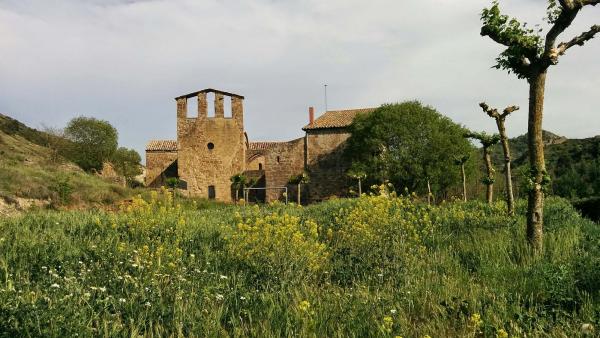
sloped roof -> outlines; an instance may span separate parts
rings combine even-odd
[[[173,151],[177,151],[177,141],[173,140],[153,140],[149,141],[146,147],[146,151],[167,151],[171,152]]]
[[[278,142],[266,141],[262,141],[260,142],[249,142],[249,150],[261,150],[272,149],[279,144],[283,143],[287,143],[285,142]]]
[[[342,110],[328,111],[323,114],[319,117],[311,124],[306,125],[302,129],[306,131],[307,130],[323,129],[334,128],[342,128],[350,126],[356,115],[363,113],[369,113],[375,110],[377,108],[363,108],[359,109],[352,109]]]

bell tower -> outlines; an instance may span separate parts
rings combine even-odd
[[[246,149],[243,120],[243,96],[209,88],[175,98],[177,105],[178,175],[182,183],[183,191],[187,191],[188,195],[218,200],[227,202],[232,200],[230,177],[245,170],[245,153]],[[191,108],[197,106],[197,111]],[[188,107],[194,110],[189,112]]]

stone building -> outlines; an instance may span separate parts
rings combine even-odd
[[[283,187],[287,187],[289,196],[296,196],[295,186],[287,184],[291,177],[307,171],[311,180],[303,189],[303,202],[319,201],[334,196],[347,195],[349,183],[346,174],[349,165],[342,155],[345,142],[349,136],[348,128],[357,114],[371,112],[373,108],[348,110],[327,111],[315,120],[313,107],[309,108],[309,123],[301,129],[305,132],[305,137],[283,142],[250,142],[244,128],[243,96],[214,89],[206,89],[177,97],[177,140],[151,140],[146,147],[146,186],[161,187],[170,176],[179,178],[181,191],[189,195],[228,202],[232,201],[235,195],[231,186],[230,176],[242,173],[255,182],[254,187],[266,189],[250,190],[249,200],[266,202],[283,199]]]

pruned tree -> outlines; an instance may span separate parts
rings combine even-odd
[[[301,185],[304,184],[308,184],[310,180],[310,178],[308,172],[304,171],[304,172],[298,175],[290,177],[288,183],[297,185],[297,202],[299,206],[301,203]]]
[[[357,180],[358,186],[358,193],[359,197],[362,196],[362,180],[364,180],[367,176],[366,171],[359,165],[353,165],[347,174],[350,178]]]
[[[510,115],[513,111],[519,110],[519,106],[510,106],[505,108],[502,113],[499,113],[497,109],[491,108],[484,102],[479,104],[479,105],[487,115],[495,119],[499,133],[504,156],[504,167],[506,191],[506,198],[508,214],[512,216],[514,215],[514,198],[512,180],[511,161],[511,157],[508,138],[507,136],[505,124],[506,117]]]
[[[551,26],[543,39],[541,35],[542,30],[534,30],[527,27],[526,23],[522,23],[515,19],[501,14],[498,3],[494,1],[492,6],[483,10],[481,18],[483,23],[480,35],[488,37],[507,48],[497,58],[495,67],[515,73],[517,77],[529,81],[529,103],[528,136],[529,160],[531,169],[530,178],[532,184],[528,194],[527,225],[527,238],[536,253],[540,253],[543,247],[543,213],[544,197],[543,188],[549,181],[545,166],[544,153],[544,147],[542,137],[542,126],[544,95],[547,71],[549,67],[558,63],[560,57],[565,54],[567,50],[576,45],[581,46],[600,32],[600,25],[594,25],[588,30],[564,42],[557,43],[559,37],[572,23],[583,8],[597,5],[600,0],[548,0],[547,21]]]
[[[496,144],[500,141],[500,136],[497,134],[493,134],[491,135],[484,132],[470,132],[465,134],[465,137],[473,139],[478,140],[482,145],[483,158],[486,170],[486,177],[482,181],[486,186],[486,199],[488,204],[492,204],[493,200],[493,187],[495,180],[495,170],[494,170],[491,158],[491,147]]]
[[[232,184],[232,189],[234,190],[235,198],[235,199],[236,204],[239,200],[239,191],[245,187],[247,183],[247,178],[244,174],[240,173],[230,177],[230,180]]]
[[[454,163],[459,166],[460,166],[462,179],[463,199],[466,203],[467,199],[466,179],[465,166],[466,163],[469,159],[469,155],[462,155],[464,156],[457,157],[455,158]]]

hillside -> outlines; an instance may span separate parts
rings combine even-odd
[[[0,215],[12,214],[33,207],[45,207],[62,208],[87,207],[111,204],[127,196],[130,192],[125,188],[110,183],[97,176],[86,173],[74,164],[57,155],[54,151],[45,146],[53,136],[47,134],[28,127],[18,121],[0,114]]]
[[[557,195],[573,199],[587,198],[600,195],[600,136],[582,139],[569,139],[544,130],[545,156],[547,169],[552,179],[552,192]],[[510,139],[510,143],[515,173],[523,170],[528,165],[527,134]],[[498,144],[493,151],[494,162],[500,168],[502,164],[502,150]]]

